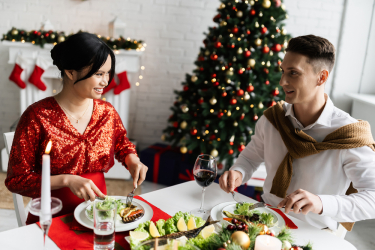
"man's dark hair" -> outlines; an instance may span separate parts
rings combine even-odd
[[[304,35],[306,36],[301,36],[293,38],[290,40],[286,49],[287,52],[292,52],[304,55],[304,56],[308,57],[308,61],[313,67],[315,72],[318,72],[323,69],[324,65],[330,73],[335,63],[335,48],[332,43],[331,43],[326,39],[318,36],[310,35]]]

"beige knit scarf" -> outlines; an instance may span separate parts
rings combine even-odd
[[[270,122],[279,132],[285,145],[288,150],[288,152],[279,166],[272,183],[271,193],[281,198],[285,198],[287,190],[290,184],[293,172],[293,159],[299,159],[311,155],[320,153],[321,151],[335,149],[348,149],[368,146],[375,151],[375,142],[372,136],[369,122],[359,120],[358,122],[346,125],[327,135],[322,142],[317,142],[316,140],[299,129],[295,129],[289,119],[285,116],[285,112],[283,108],[283,100],[272,107],[263,112],[264,114]],[[350,232],[354,224],[355,223],[340,223]],[[352,183],[346,193],[347,195],[358,191],[353,188]]]

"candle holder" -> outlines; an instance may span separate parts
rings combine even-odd
[[[43,232],[43,237],[44,241],[43,245],[45,249],[45,240],[47,235],[48,237],[48,232],[51,224],[52,222],[52,215],[57,213],[61,211],[62,207],[62,203],[60,199],[53,197],[51,197],[51,213],[49,214],[42,214],[41,209],[41,198],[36,198],[31,200],[29,204],[28,208],[31,214],[35,215],[40,217],[40,225]]]

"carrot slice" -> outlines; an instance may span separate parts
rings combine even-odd
[[[232,222],[232,218],[222,218],[225,220],[229,222]]]
[[[130,213],[128,217],[131,217],[135,215],[143,212],[144,211],[140,209],[135,211],[134,211],[131,213]]]

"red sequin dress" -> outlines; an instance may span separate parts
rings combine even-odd
[[[100,100],[94,100],[93,114],[85,131],[82,135],[75,129],[64,112],[53,97],[48,97],[29,106],[21,117],[16,130],[10,154],[7,176],[5,184],[11,192],[34,198],[41,196],[41,178],[42,158],[48,141],[52,140],[53,145],[50,153],[51,163],[51,175],[69,174],[78,175],[92,180],[102,192],[106,194],[106,187],[103,173],[108,171],[114,164],[114,157],[125,166],[125,159],[128,154],[136,154],[135,146],[127,139],[127,133],[117,112],[110,103]],[[55,216],[73,212],[75,207],[83,201],[74,195],[69,188],[64,188],[51,191],[52,197],[60,198],[63,202],[63,210]],[[27,223],[37,222],[38,218],[29,214]]]

